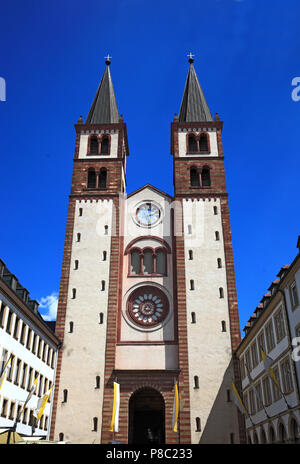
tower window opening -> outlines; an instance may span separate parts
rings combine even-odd
[[[201,422],[199,417],[196,417],[196,432],[200,432],[201,430]]]
[[[100,314],[99,312],[99,324],[103,324],[104,319],[104,315],[102,311]]]
[[[105,225],[104,228],[104,235],[108,235],[108,225]]]
[[[221,286],[219,289],[219,295],[220,299],[223,299],[224,297],[224,290]]]
[[[105,282],[103,279],[101,282],[101,291],[104,291],[105,289]]]
[[[218,241],[220,240],[219,232],[217,230],[215,233],[215,240]]]
[[[159,249],[156,253],[156,272],[157,274],[166,275],[166,254],[164,250],[163,249]]]
[[[98,419],[99,418],[95,417],[93,419],[93,431],[96,432],[98,427]]]
[[[106,189],[107,187],[107,170],[105,168],[101,168],[100,170],[99,177],[99,188],[102,189]]]
[[[188,234],[192,234],[192,225],[188,225]]]
[[[222,332],[226,332],[226,322],[224,321],[221,322],[222,328]]]
[[[188,254],[189,252],[189,260],[193,260],[193,251],[191,250],[189,250]]]
[[[200,183],[199,174],[196,168],[191,168],[190,171],[190,183],[192,187],[200,187]]]
[[[215,206],[213,207],[214,215],[217,215],[218,214],[218,210],[217,206]]]
[[[199,389],[199,378],[198,376],[194,376],[194,389]]]
[[[82,216],[83,212],[83,209],[81,208],[79,208],[79,216]]]
[[[192,312],[191,315],[191,319],[192,323],[196,323],[196,316],[195,312]]]
[[[79,233],[77,233],[77,242],[80,242],[81,238],[81,234]]]
[[[73,333],[74,323],[71,321],[69,324],[69,333]]]
[[[198,150],[197,143],[195,135],[192,134],[188,136],[188,152],[197,152]]]
[[[92,136],[90,140],[90,154],[97,155],[98,153],[99,147],[98,140],[97,136]]]
[[[63,403],[66,403],[68,398],[68,390],[66,389],[64,390],[63,391]]]
[[[209,151],[208,146],[208,134],[203,133],[200,135],[199,142],[200,152],[207,152]]]
[[[222,268],[222,262],[221,258],[218,258],[217,260],[217,264],[218,268]]]
[[[109,138],[106,136],[102,138],[101,145],[101,154],[108,154],[109,152]]]
[[[78,270],[79,266],[79,261],[77,260],[75,260],[74,266],[74,270]]]
[[[75,299],[76,297],[76,290],[74,287],[72,290],[72,299]]]
[[[152,250],[148,250],[144,252],[143,257],[143,273],[146,274],[153,274],[153,254]]]
[[[105,251],[103,251],[103,261],[106,261],[107,257],[107,252]]]
[[[96,188],[96,173],[94,169],[90,169],[88,172],[88,178],[87,187],[90,188]]]
[[[64,434],[63,433],[59,433],[59,441],[64,441]]]
[[[201,173],[201,179],[202,187],[207,187],[211,186],[210,172],[209,168],[203,168],[202,172]]]
[[[96,376],[96,384],[95,388],[98,389],[100,388],[100,376]]]
[[[195,289],[194,280],[190,280],[190,290],[194,290]]]

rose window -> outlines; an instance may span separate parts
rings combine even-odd
[[[153,326],[162,322],[167,316],[169,309],[168,300],[162,291],[155,287],[148,286],[146,287],[141,287],[134,291],[129,298],[127,310],[130,317],[136,324],[144,326]]]

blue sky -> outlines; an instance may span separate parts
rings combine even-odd
[[[295,1],[245,0],[150,1],[125,0],[111,1],[87,0],[83,3],[77,0],[27,1],[15,0],[2,5],[0,77],[6,80],[6,102],[0,101],[1,207],[1,258],[35,299],[42,301],[42,312],[53,311],[59,286],[75,137],[74,124],[80,115],[86,117],[105,67],[104,57],[108,52],[112,57],[111,71],[119,110],[127,124],[130,153],[127,175],[128,193],[148,182],[173,195],[172,174],[172,157],[170,153],[170,123],[179,109],[188,68],[187,53],[195,53],[195,67],[212,113],[218,112],[224,122],[223,139],[226,175],[229,198],[241,328],[245,324],[282,265],[291,262],[297,253],[296,244],[299,231],[299,131],[300,102],[292,101],[292,79],[300,75],[299,3]]]

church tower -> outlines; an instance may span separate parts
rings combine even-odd
[[[56,333],[63,342],[57,365],[51,431],[51,439],[63,439],[72,443],[107,443],[113,439],[130,444],[239,443],[243,438],[243,423],[232,401],[231,384],[233,380],[238,383],[238,368],[232,354],[240,339],[230,226],[222,146],[222,123],[217,115],[213,120],[191,59],[179,114],[171,123],[171,150],[174,160],[174,197],[148,184],[126,196],[126,158],[129,154],[126,126],[119,114],[110,72],[110,61],[108,56],[105,71],[85,123],[81,117],[77,124],[73,174],[67,222],[56,328]],[[119,430],[113,434],[110,429],[113,407],[113,382],[120,385]],[[177,433],[172,429],[172,418],[175,382],[179,385],[180,407]]]

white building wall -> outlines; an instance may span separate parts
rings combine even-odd
[[[68,296],[60,385],[55,434],[56,439],[59,433],[64,433],[64,440],[78,443],[99,443],[100,436],[103,398],[106,332],[111,247],[111,230],[113,207],[113,200],[92,201],[77,201],[75,215]],[[93,417],[98,417],[98,432],[93,432]],[[68,389],[68,399],[66,404],[62,403],[64,389]],[[96,376],[100,376],[100,389],[96,389]],[[69,333],[69,322],[74,324],[73,333]],[[104,225],[109,225],[108,235],[104,235]],[[102,325],[99,322],[100,312],[104,316]],[[105,281],[105,290],[101,290],[101,280]],[[76,298],[72,299],[72,289],[76,289]],[[78,270],[74,269],[75,260],[78,260]],[[77,242],[77,233],[81,234],[80,242]],[[103,250],[108,254],[103,262]],[[82,207],[82,217],[78,214]],[[80,375],[75,374],[80,371]]]
[[[229,443],[230,433],[234,433],[236,441],[238,440],[237,417],[231,402],[227,402],[226,390],[231,388],[233,373],[231,365],[231,347],[230,328],[227,297],[226,273],[222,227],[219,199],[210,201],[202,200],[183,200],[185,249],[188,343],[188,354],[189,358],[192,443]],[[196,416],[201,419],[201,432],[196,432]],[[194,388],[194,375],[199,377],[199,389]],[[223,288],[225,298],[220,298],[219,288]],[[191,316],[192,311],[196,316],[196,323],[192,323]],[[217,261],[220,257],[222,261],[222,267],[218,268]],[[193,260],[189,260],[189,250],[193,251]],[[190,280],[194,280],[194,290],[190,289]],[[226,325],[226,332],[222,332],[222,320]],[[218,207],[218,215],[214,214],[214,206]],[[219,241],[215,235],[216,230],[219,234]]]

